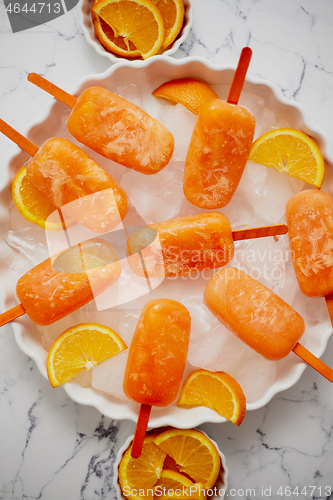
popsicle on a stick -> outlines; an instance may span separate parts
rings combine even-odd
[[[333,325],[333,199],[327,192],[316,190],[307,190],[296,194],[289,200],[286,206],[286,213],[291,253],[296,275],[301,290],[307,297],[325,297],[329,314]]]
[[[190,315],[186,307],[174,300],[168,299],[157,299],[149,302],[144,308],[139,319],[130,348],[125,372],[123,386],[125,394],[131,399],[141,404],[139,416],[132,448],[132,457],[136,458],[140,455],[145,434],[148,423],[151,406],[167,406],[173,403],[179,391],[185,366],[189,341],[191,321]]]
[[[248,109],[237,104],[239,99],[252,53],[250,47],[245,47],[242,52],[226,102],[218,99],[207,101],[201,108],[195,125],[187,155],[184,174],[184,193],[189,202],[200,208],[207,209],[215,209],[223,207],[229,203],[238,185],[244,170],[249,154],[253,138],[255,126],[255,120],[252,114]]]
[[[69,131],[77,140],[104,156],[127,167],[148,175],[157,173],[165,167],[171,158],[174,147],[174,139],[171,133],[159,122],[146,113],[142,109],[112,92],[102,87],[91,87],[85,90],[77,99],[35,73],[28,75],[28,80],[73,108],[67,122]]]
[[[49,325],[75,311],[92,300],[98,295],[111,286],[120,276],[121,268],[117,253],[111,244],[99,238],[95,238],[72,247],[42,262],[22,276],[17,283],[16,292],[21,304],[0,315],[0,327],[25,313],[36,323],[40,325]]]
[[[300,357],[331,382],[333,382],[333,370],[311,353],[298,342],[304,333],[305,327],[303,318],[289,305],[269,289],[246,273],[236,268],[231,267],[222,269],[211,278],[204,292],[204,301],[209,310],[234,334],[261,355],[270,360],[278,360],[284,358],[292,351]]]
[[[99,165],[82,150],[64,138],[53,138],[48,140],[39,148],[2,120],[0,120],[0,131],[32,156],[26,168],[25,182],[31,184],[41,193],[57,208],[61,208],[68,218],[72,218],[94,231],[100,233],[109,231],[118,225],[127,213],[129,203],[127,195],[116,181]]]
[[[201,272],[206,269],[212,269],[224,266],[234,257],[234,241],[260,237],[281,235],[287,233],[287,226],[283,224],[235,231],[232,232],[229,220],[225,215],[219,212],[209,212],[177,218],[151,225],[135,230],[128,239],[129,261],[132,270],[139,276],[160,277],[160,276],[173,277],[185,275],[195,272]]]

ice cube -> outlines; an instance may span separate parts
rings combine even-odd
[[[91,386],[92,373],[92,369],[85,369],[80,372],[74,377],[76,381],[81,387],[86,388]]]
[[[254,116],[256,125],[256,129],[259,129],[263,114],[265,101],[263,98],[247,92],[242,92],[239,101],[239,105],[243,106],[249,109]]]
[[[299,188],[300,184],[295,185],[294,181],[290,182],[290,176],[273,168],[268,168],[262,165],[249,162],[248,163],[236,192],[236,195],[242,198],[253,206],[254,213],[253,224],[256,225],[275,224],[279,222],[284,215],[286,203],[295,193],[295,189]]]
[[[179,209],[184,198],[182,185],[183,177],[183,171],[172,159],[171,162],[160,172],[152,176],[145,176],[136,172],[129,172],[124,175],[120,183],[140,216],[144,219],[147,224],[163,221],[177,216]]]
[[[167,129],[171,132],[175,140],[175,147],[173,156],[173,160],[180,162],[185,161],[191,137],[196,120],[196,115],[180,104],[176,104],[175,106],[162,106],[157,117],[160,122],[164,124]]]
[[[142,109],[143,109],[143,103],[142,105],[141,95],[138,87],[136,84],[130,83],[131,84],[126,84],[121,86],[117,88],[116,93],[123,98],[131,102],[136,105]]]
[[[128,353],[128,348],[127,350],[106,360],[93,368],[91,383],[94,388],[107,393],[119,399],[129,401],[123,390],[123,382]]]
[[[241,228],[241,229],[252,227],[251,221],[253,216],[253,207],[247,202],[243,199],[238,196],[234,196],[230,202],[224,207],[220,210],[223,214],[227,216],[231,224],[232,231]]]
[[[193,296],[184,300],[183,303],[188,309],[192,318],[191,327],[191,334],[188,353],[188,360],[190,364],[197,367],[214,371],[227,371],[233,364],[238,362],[243,353],[247,350],[247,346],[237,338],[219,322],[208,309],[201,298]]]
[[[254,139],[271,130],[273,127],[275,123],[275,115],[273,112],[266,108],[264,108],[262,113],[260,123],[259,121],[257,125],[255,131]]]

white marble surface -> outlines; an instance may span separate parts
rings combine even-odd
[[[34,499],[51,500],[55,499],[88,500],[114,498],[112,483],[112,466],[116,451],[134,428],[133,423],[113,421],[102,416],[95,409],[78,405],[69,399],[61,388],[53,390],[40,374],[35,364],[17,348],[10,325],[0,329],[0,500]],[[311,117],[314,123],[333,138],[333,55],[333,2],[328,0],[194,0],[195,8],[194,23],[189,37],[174,56],[180,58],[190,55],[203,56],[214,62],[235,64],[242,46],[249,44],[255,53],[248,74],[269,80],[279,87],[285,96],[300,103]],[[238,428],[231,423],[202,425],[203,429],[217,441],[226,456],[230,474],[228,496],[234,498],[288,498],[288,486],[297,490],[289,498],[333,498],[329,491],[333,489],[333,386],[308,367],[300,381],[289,390],[279,394],[264,408],[247,414],[242,426]],[[37,94],[26,78],[30,71],[40,73],[69,91],[77,80],[86,75],[103,71],[110,65],[108,59],[98,56],[86,42],[80,29],[76,9],[45,26],[12,35],[2,1],[0,7],[0,117],[22,132],[31,120],[40,115],[50,98],[41,92]],[[0,174],[7,168],[6,159],[16,148],[5,137],[0,136],[1,159]],[[322,359],[333,366],[333,344],[331,340]]]

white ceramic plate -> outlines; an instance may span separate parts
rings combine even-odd
[[[78,5],[79,19],[80,26],[89,45],[90,45],[95,49],[97,53],[109,59],[113,63],[126,60],[126,59],[111,53],[103,47],[96,36],[91,16],[92,0],[80,0]],[[188,35],[193,21],[194,6],[192,5],[191,0],[184,0],[185,12],[183,27],[177,38],[167,49],[163,51],[163,55],[170,55],[176,52],[181,44],[184,42]]]
[[[103,74],[90,76],[79,82],[73,92],[77,94],[91,85],[99,85],[113,90],[134,81],[139,88],[144,106],[151,114],[156,115],[162,102],[152,96],[151,92],[164,81],[188,76],[200,78],[214,85],[230,85],[235,68],[216,66],[201,58],[190,58],[180,60],[159,56],[153,60],[130,62],[121,62]],[[263,98],[268,109],[274,112],[277,121],[286,120],[290,126],[304,131],[312,136],[317,142],[323,154],[327,160],[325,182],[332,183],[332,153],[328,151],[328,142],[320,131],[311,126],[310,120],[304,114],[299,106],[286,100],[278,90],[269,83],[248,78],[244,86],[244,91]],[[11,253],[3,242],[8,229],[8,204],[10,200],[10,185],[8,179],[12,178],[19,168],[28,158],[27,154],[21,152],[9,160],[8,177],[4,181],[0,198],[0,220],[1,242],[4,259],[0,268],[2,282],[7,284],[0,306],[3,311],[15,304],[15,279],[7,272],[16,253],[13,249]],[[103,414],[111,418],[137,420],[138,404],[128,401],[122,401],[90,388],[83,388],[74,381],[64,385],[67,394],[78,403],[94,406]],[[225,422],[224,418],[204,407],[185,409],[172,405],[171,407],[152,410],[150,426],[155,427],[170,425],[181,428],[195,427],[205,422]],[[296,383],[305,369],[305,364],[301,363],[292,352],[288,357],[278,363],[276,380],[259,396],[247,404],[247,409],[251,410],[263,407],[277,393],[290,387]],[[41,117],[30,125],[26,135],[39,146],[48,138],[58,135],[69,112],[62,103],[52,101]],[[18,345],[22,351],[35,360],[42,374],[46,377],[45,363],[47,355],[41,344],[41,337],[36,326],[25,316],[12,323]],[[303,344],[318,357],[323,353],[332,330],[327,314],[316,330],[310,330]],[[103,165],[108,161],[90,152]],[[123,166],[118,168],[128,172]],[[173,297],[171,288],[169,296]]]
[[[229,473],[226,464],[226,460],[224,455],[218,446],[216,442],[209,437],[206,433],[201,430],[199,431],[207,436],[216,448],[220,456],[221,460],[221,466],[219,475],[213,490],[214,494],[209,495],[210,500],[220,500],[225,497],[228,487],[228,475]],[[124,444],[120,449],[117,455],[116,460],[114,464],[113,485],[116,491],[117,499],[120,500],[126,500],[126,497],[122,494],[120,486],[118,480],[118,467],[124,452],[125,452],[130,445],[135,435],[128,437],[128,438]]]

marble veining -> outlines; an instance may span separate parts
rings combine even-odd
[[[18,349],[10,325],[0,328],[0,500],[7,500],[76,500],[115,499],[115,492],[112,486],[113,465],[118,449],[134,430],[134,424],[127,421],[118,422],[106,418],[93,408],[79,405],[69,399],[61,387],[53,391],[33,362]],[[333,138],[333,86],[333,2],[329,0],[236,0],[193,0],[195,5],[194,22],[187,40],[173,57],[202,56],[215,63],[235,65],[241,48],[249,43],[254,53],[249,72],[251,76],[271,80],[286,97],[301,104],[316,126]],[[266,407],[248,413],[240,429],[230,423],[201,426],[220,446],[226,457],[229,470],[229,498],[273,498],[322,499],[333,498],[333,386],[308,367],[295,387],[277,395]],[[41,114],[50,97],[34,88],[27,80],[27,74],[35,70],[69,91],[81,77],[101,72],[109,67],[110,61],[98,55],[86,42],[79,26],[76,8],[47,25],[12,35],[2,1],[0,7],[0,116],[23,133],[29,122]],[[1,134],[0,139],[1,156],[0,181],[7,177],[7,156],[15,151],[15,146]],[[331,339],[322,358],[328,364],[333,365],[333,343]],[[288,488],[295,492],[290,496]]]

